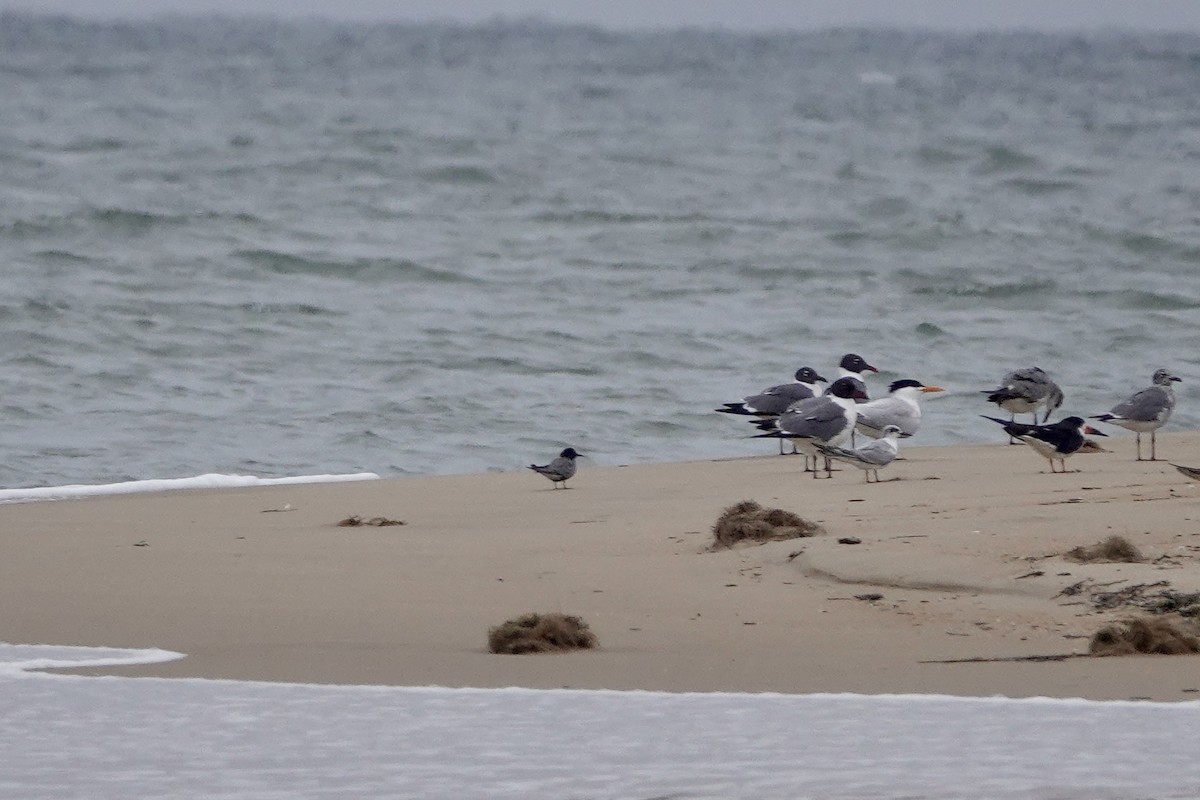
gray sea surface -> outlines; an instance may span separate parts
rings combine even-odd
[[[882,370],[869,384],[874,397],[894,378],[911,377],[949,389],[925,404],[925,427],[910,444],[1004,441],[980,392],[1013,367],[1042,365],[1066,390],[1062,415],[1103,413],[1165,365],[1183,378],[1170,430],[1200,427],[1200,37],[1116,31],[1083,36],[1024,33],[955,34],[859,30],[757,35],[704,31],[617,32],[523,21],[460,27],[173,17],[138,23],[83,23],[64,18],[0,14],[0,453],[0,487],[21,487],[237,472],[267,476],[366,471],[392,476],[515,469],[572,445],[603,465],[768,454],[776,445],[748,438],[753,428],[712,410],[812,366],[830,376],[840,355],[855,350]],[[1133,451],[1128,434],[1109,427],[1113,447]],[[1166,453],[1178,461],[1200,464],[1200,453]]]

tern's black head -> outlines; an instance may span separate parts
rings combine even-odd
[[[572,448],[569,447],[560,452],[560,457],[571,459],[574,459],[582,455],[578,453]]]
[[[923,388],[925,384],[913,379],[901,379],[892,382],[888,388],[888,392],[894,392],[899,389],[908,387],[917,388]]]
[[[867,363],[860,355],[851,353],[845,355],[839,364],[842,369],[852,372],[860,374],[865,371],[879,372],[876,368]]]
[[[819,382],[824,382],[827,380],[818,374],[813,368],[805,366],[796,371],[795,376],[796,381],[809,384]]]
[[[869,400],[864,384],[859,379],[849,376],[840,378],[831,384],[826,393],[844,399],[853,399],[857,401],[864,402]]]

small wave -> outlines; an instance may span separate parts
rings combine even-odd
[[[257,314],[280,314],[284,315],[291,314],[296,314],[307,316],[337,315],[339,313],[330,309],[310,304],[302,303],[253,302],[239,304],[239,309]]]
[[[80,264],[93,262],[93,258],[64,250],[53,249],[49,250],[35,251],[32,255],[36,258],[45,261],[60,264]]]
[[[452,165],[427,170],[420,172],[419,177],[426,181],[456,185],[469,185],[494,184],[499,182],[497,177],[490,171],[481,167],[465,165]]]
[[[1007,179],[1001,182],[1001,185],[1030,195],[1043,195],[1066,191],[1078,190],[1082,187],[1076,182],[1065,180],[1043,179],[1021,177]]]
[[[218,489],[315,483],[347,482],[380,479],[376,473],[352,473],[339,475],[310,475],[279,478],[263,478],[252,476],[220,474],[208,474],[187,478],[138,480],[100,485],[72,485],[0,490],[0,503],[28,502],[42,500],[60,500],[112,495],[199,489]]]
[[[532,218],[534,222],[580,224],[635,224],[658,223],[691,223],[705,221],[718,221],[706,216],[697,214],[677,215],[637,212],[614,212],[596,209],[581,209],[569,211],[548,211],[537,214]]]
[[[151,212],[118,208],[99,208],[88,211],[86,215],[89,220],[116,231],[128,233],[143,233],[160,224],[177,224],[187,221],[185,217],[170,215],[159,214]]]
[[[98,137],[94,138],[85,138],[71,141],[61,147],[61,152],[75,154],[98,153],[110,152],[123,149],[130,144],[123,140],[109,137]]]
[[[1017,150],[1001,145],[986,147],[982,160],[975,170],[982,174],[995,174],[1033,169],[1039,166],[1039,160],[1035,157]]]
[[[1131,252],[1141,255],[1161,255],[1174,254],[1180,251],[1181,247],[1180,243],[1174,241],[1164,236],[1137,232],[1121,234],[1118,240],[1120,244]]]
[[[1051,280],[1039,280],[1019,281],[990,284],[976,282],[956,283],[951,280],[937,284],[916,286],[910,290],[912,294],[920,296],[934,296],[989,299],[994,300],[1014,298],[1042,294],[1049,294],[1057,288],[1057,284]]]
[[[927,145],[918,148],[915,155],[918,162],[931,166],[953,164],[967,160],[967,155],[945,148],[941,148]]]
[[[41,645],[31,645],[0,643],[0,672],[8,674],[32,670],[65,669],[153,664],[185,658],[184,654],[160,649],[133,649],[75,646]]]
[[[911,210],[913,204],[905,198],[896,196],[875,197],[861,206],[863,214],[872,218],[893,218],[901,216]]]
[[[924,337],[931,338],[941,337],[947,335],[946,331],[938,325],[925,321],[915,326],[913,330],[917,334]]]
[[[376,259],[366,258],[344,261],[292,254],[273,250],[254,249],[234,251],[233,255],[254,266],[261,267],[278,274],[291,275],[301,274],[336,277],[368,278],[372,277],[383,278],[396,277],[411,278],[420,281],[447,283],[477,283],[478,279],[461,273],[428,267],[406,259]]]
[[[1188,310],[1200,308],[1200,300],[1176,294],[1164,294],[1146,291],[1102,291],[1085,293],[1085,297],[1098,301],[1102,304],[1134,310],[1150,310],[1169,311]]]
[[[1113,243],[1138,256],[1163,258],[1169,257],[1192,263],[1200,263],[1200,247],[1159,233],[1152,233],[1141,231],[1117,230],[1087,224],[1084,228],[1089,234],[1105,241]]]
[[[861,84],[866,85],[889,86],[895,86],[898,81],[898,77],[892,74],[880,71],[866,71],[859,74],[859,80]]]
[[[870,235],[866,231],[856,230],[849,230],[835,232],[827,235],[827,239],[832,243],[845,247],[853,247],[869,239]]]

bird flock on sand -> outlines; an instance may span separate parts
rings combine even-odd
[[[835,460],[861,470],[867,483],[880,481],[879,473],[898,458],[900,440],[915,436],[921,427],[921,395],[945,391],[940,387],[909,378],[892,381],[885,395],[870,400],[865,381],[868,374],[879,372],[860,355],[849,352],[838,362],[836,378],[831,382],[808,365],[797,370],[792,381],[774,385],[714,409],[720,413],[747,418],[759,432],[753,438],[779,439],[779,453],[785,454],[784,440],[791,443],[791,453],[804,455],[805,470],[814,478],[831,478]],[[1116,404],[1107,412],[1084,417],[1071,415],[1052,423],[1049,417],[1063,406],[1065,396],[1060,386],[1040,367],[1026,367],[1006,373],[994,388],[980,391],[988,401],[1009,414],[1009,419],[981,414],[983,418],[1001,425],[1011,444],[1023,443],[1049,462],[1051,473],[1067,473],[1066,459],[1080,452],[1104,450],[1088,436],[1108,436],[1086,420],[1122,427],[1136,434],[1136,461],[1157,461],[1155,432],[1169,420],[1176,404],[1173,384],[1182,380],[1165,368],[1154,371],[1150,385]],[[578,452],[569,446],[546,465],[529,464],[529,468],[551,480],[555,488],[566,487],[566,481],[575,475]],[[1174,465],[1184,475],[1200,481],[1200,469]],[[1143,459],[1142,434],[1149,434],[1149,459]],[[1016,416],[1030,414],[1031,422],[1018,422]]]

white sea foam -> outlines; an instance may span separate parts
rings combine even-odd
[[[197,489],[215,489],[263,486],[378,480],[380,475],[368,472],[333,475],[314,475],[273,478],[264,478],[243,475],[209,474],[186,478],[140,480],[101,485],[76,485],[0,490],[0,503],[7,503],[85,498],[98,496]]]
[[[13,799],[208,797],[271,800],[318,797],[483,799],[528,798],[820,798],[1034,800],[1112,800],[1131,797],[1188,798],[1200,797],[1200,760],[1195,759],[1195,730],[1200,721],[1200,704],[921,696],[808,695],[318,686],[225,681],[69,676],[22,671],[18,668],[162,660],[163,651],[0,645],[0,709],[0,796]]]

